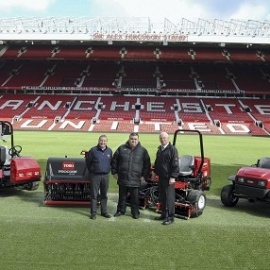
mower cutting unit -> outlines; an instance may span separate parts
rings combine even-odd
[[[50,157],[47,161],[45,174],[44,185],[45,199],[44,203],[47,205],[90,205],[90,183],[89,176],[85,161],[85,158],[71,158],[65,157],[61,158],[54,157]],[[81,154],[85,156],[87,152],[82,150]]]
[[[35,190],[38,188],[41,177],[41,169],[37,161],[31,157],[27,157],[19,156],[23,148],[19,145],[14,145],[13,127],[11,123],[7,121],[0,121],[0,126],[1,138],[4,144],[5,144],[10,135],[11,140],[10,147],[4,145],[0,145],[0,189],[8,188],[13,187],[20,187],[27,190]]]
[[[204,191],[210,189],[211,181],[210,172],[211,174],[211,169],[210,158],[204,157],[204,152],[202,134],[197,130],[176,130],[174,134],[173,143],[177,148],[176,141],[180,134],[191,135],[198,135],[199,141],[200,155],[179,155],[179,166],[180,168],[179,175],[175,183],[175,192],[176,196],[175,201],[175,216],[181,218],[188,219],[191,217],[197,217],[202,214],[206,205],[206,196]],[[159,212],[161,207],[159,203],[158,180],[150,177],[147,182],[147,183],[142,186],[140,192],[140,203],[142,208],[152,208]],[[177,151],[181,154],[181,148]]]
[[[257,161],[257,163],[250,166],[240,168],[235,175],[231,176],[228,178],[232,183],[223,187],[221,193],[221,200],[224,205],[228,207],[232,207],[236,205],[240,198],[244,198],[251,202],[262,201],[260,202],[270,203],[270,157],[263,157]]]

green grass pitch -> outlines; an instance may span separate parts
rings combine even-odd
[[[39,189],[31,192],[19,190],[8,189],[0,190],[0,224],[1,232],[0,265],[2,270],[15,269],[29,270],[54,269],[88,269],[111,270],[128,269],[141,270],[156,269],[160,270],[197,269],[269,269],[268,255],[269,247],[270,210],[268,205],[260,203],[251,204],[241,199],[235,208],[227,208],[222,205],[219,195],[222,187],[229,182],[226,177],[235,173],[236,169],[242,166],[256,163],[257,159],[264,156],[270,156],[269,149],[269,138],[265,137],[203,135],[205,156],[211,158],[211,171],[212,183],[211,190],[206,192],[207,204],[203,215],[197,218],[187,220],[177,219],[172,226],[162,226],[160,222],[152,220],[157,214],[150,210],[142,210],[140,219],[136,220],[132,219],[129,212],[124,216],[117,218],[105,219],[98,215],[96,220],[89,220],[89,207],[59,207],[45,206],[43,202],[43,184],[41,183]],[[44,175],[45,164],[48,157],[80,157],[80,151],[96,144],[99,133],[69,132],[29,132],[15,131],[14,142],[23,147],[22,155],[35,157],[39,161]],[[178,154],[199,154],[197,135],[179,135],[177,141]],[[148,150],[153,163],[158,144],[158,134],[140,134],[140,141]],[[115,213],[117,200],[117,187],[115,180],[111,177],[109,199],[109,210],[111,214]],[[128,139],[128,134],[107,133],[109,140],[109,146],[114,150]]]

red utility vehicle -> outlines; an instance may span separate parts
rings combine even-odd
[[[223,187],[221,191],[221,200],[224,205],[228,207],[232,207],[236,205],[241,197],[251,202],[261,201],[266,203],[270,203],[270,157],[261,157],[257,162],[257,163],[250,166],[243,167],[239,169],[236,174],[228,178],[232,183]]]

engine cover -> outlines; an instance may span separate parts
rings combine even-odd
[[[45,177],[45,181],[90,181],[89,178],[89,174],[86,166],[85,159],[81,158],[64,158],[50,157],[52,158],[48,158],[46,168]]]
[[[40,181],[41,177],[41,169],[37,161],[34,159],[30,157],[16,157],[11,159],[10,168],[10,182],[15,185],[18,184],[27,183],[29,182]]]

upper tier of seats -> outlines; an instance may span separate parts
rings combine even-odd
[[[95,45],[91,46],[82,44],[77,46],[73,45],[38,45],[26,44],[24,45],[12,45],[3,47],[0,53],[0,59],[17,59],[40,60],[51,60],[55,59],[62,60],[83,60],[106,61],[110,60],[121,61],[160,61],[162,62],[167,61],[180,62],[178,61],[205,62],[257,62],[257,63],[270,61],[270,51],[266,48],[262,51],[251,47],[238,49],[239,48],[199,48],[195,46],[157,46],[159,45],[145,47],[141,46],[117,46],[113,45],[107,46]]]
[[[140,94],[140,91],[147,92],[147,91],[154,92],[158,91],[162,94],[167,94],[173,92],[177,94],[197,92],[197,95],[205,93],[217,93],[226,92],[251,95],[253,94],[270,95],[270,70],[267,64],[262,63],[253,65],[241,63],[242,64],[193,63],[173,63],[165,62],[161,63],[147,62],[126,62],[102,61],[98,62],[76,61],[36,61],[18,60],[16,61],[3,61],[0,66],[0,90],[14,90],[34,89],[35,90],[44,89],[50,93],[51,88],[55,89],[56,93],[70,93],[75,94],[78,92],[70,92],[70,88],[81,93],[86,93],[97,94],[97,91],[106,93],[113,92],[120,92],[132,94]]]

